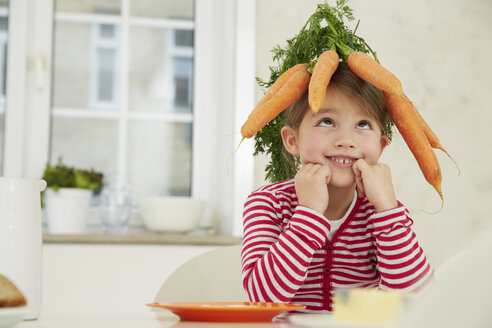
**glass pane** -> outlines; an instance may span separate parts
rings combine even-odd
[[[99,58],[99,64],[97,68],[98,73],[97,101],[113,101],[114,97],[114,91],[115,73],[114,64],[116,56],[116,51],[113,49],[103,49],[98,49],[97,54]]]
[[[128,167],[130,178],[132,182],[135,199],[148,196],[167,195],[176,195],[189,196],[191,192],[191,124],[158,122],[152,121],[137,120],[129,122]]]
[[[86,23],[74,23],[58,22],[55,25],[54,38],[55,38],[54,45],[55,56],[54,69],[54,91],[53,96],[54,107],[84,108],[88,105],[90,81],[90,55],[91,25]]]
[[[175,45],[178,46],[193,47],[194,43],[194,31],[192,30],[175,30]]]
[[[137,1],[133,0],[130,5],[130,12],[132,16],[148,17],[153,18],[182,19],[193,19],[194,9],[194,1],[192,0],[139,0]]]
[[[87,119],[83,118],[67,118],[54,116],[52,123],[51,156],[50,162],[55,164],[61,155],[65,164],[87,169],[93,168],[99,171],[108,172],[115,172],[117,165],[117,156],[118,130],[118,124],[116,120]]]
[[[130,29],[129,66],[129,107],[130,111],[174,112],[191,112],[192,108],[193,56],[192,47],[175,47],[175,30],[146,27],[134,27]]]
[[[180,111],[191,111],[192,93],[192,59],[182,58],[176,58],[173,60],[174,74],[174,102],[175,110]]]
[[[0,176],[3,171],[3,164],[4,156],[3,152],[4,136],[5,112],[6,106],[6,90],[7,56],[8,34],[8,17],[7,15],[8,1],[4,0],[0,0]]]
[[[99,29],[100,27],[100,31],[99,31],[101,39],[110,39],[110,40],[114,39],[115,35],[115,26],[110,24],[100,24]]]
[[[117,90],[119,83],[117,79],[119,64],[119,45],[115,26],[107,25],[85,23],[57,22],[55,26],[55,50],[53,107],[78,109],[93,108],[114,108],[118,105]],[[112,30],[113,42],[107,42],[111,35],[108,30]]]
[[[92,14],[102,14],[119,15],[121,12],[121,0],[61,0],[56,0],[55,5],[56,11],[61,12],[85,13]]]

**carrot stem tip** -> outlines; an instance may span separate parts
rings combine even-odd
[[[439,190],[438,193],[441,199],[441,205],[439,209],[437,211],[433,212],[429,212],[423,209],[420,209],[425,213],[431,215],[435,215],[439,213],[443,208],[444,203],[444,199],[442,194]]]
[[[458,171],[458,176],[460,176],[461,172],[460,168],[458,164],[454,158],[442,147],[439,148],[452,160],[456,167]]]

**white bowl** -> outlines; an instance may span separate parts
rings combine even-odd
[[[180,233],[184,233],[192,231],[197,228],[204,211],[206,202],[202,200],[196,199],[189,197],[160,196],[162,197],[152,197],[141,199],[140,204],[140,209],[145,226],[150,230],[159,232]]]

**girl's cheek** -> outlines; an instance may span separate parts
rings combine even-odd
[[[373,165],[378,163],[381,150],[379,144],[375,139],[371,138],[367,138],[367,135],[365,139],[361,139],[361,144],[359,144],[363,147],[364,151],[364,158],[367,163]]]
[[[379,161],[380,155],[382,154],[381,151],[380,147],[374,147],[373,151],[371,153],[371,161],[373,165],[378,163]]]

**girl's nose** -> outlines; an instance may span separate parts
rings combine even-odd
[[[337,135],[335,140],[335,144],[337,148],[354,148],[355,144],[354,139],[352,135],[349,131],[345,131],[344,129],[340,129]]]

